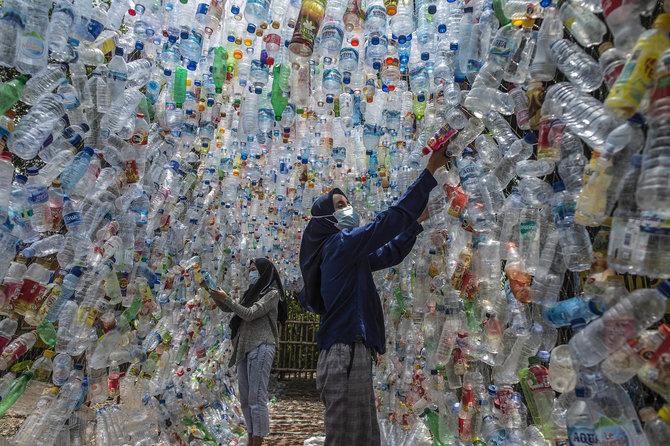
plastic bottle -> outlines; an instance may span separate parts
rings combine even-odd
[[[564,1],[559,8],[560,16],[564,25],[570,32],[577,42],[584,47],[594,46],[602,43],[603,38],[607,31],[606,25],[594,14],[570,1]]]
[[[7,345],[0,356],[0,370],[5,371],[24,354],[32,348],[37,338],[33,332],[26,332]]]
[[[56,123],[65,113],[65,109],[62,104],[63,99],[60,95],[52,94],[46,94],[41,96],[39,100],[22,119],[7,141],[7,145],[12,153],[24,159],[28,160],[34,158],[37,154],[40,148]]]
[[[569,348],[567,344],[562,344],[554,348],[551,352],[551,357],[548,372],[548,379],[553,389],[561,393],[571,392],[575,387],[577,380],[577,375],[570,353]]]
[[[666,301],[670,293],[670,283],[663,282],[654,289],[641,289],[635,291],[605,312],[602,316],[573,337],[569,343],[570,350],[574,358],[585,367],[591,367],[599,363],[607,357],[609,353],[617,349],[641,330],[661,319],[665,311]]]
[[[599,46],[598,50],[599,52],[599,63],[601,71],[603,74],[604,83],[608,90],[610,90],[619,76],[625,65],[626,60],[625,56],[618,48],[614,48],[610,42],[605,42]]]
[[[640,410],[640,417],[645,424],[644,428],[645,434],[650,445],[655,446],[662,445],[665,440],[670,437],[670,405],[664,404],[658,412],[657,414],[653,408],[648,407]]]
[[[651,358],[656,350],[670,333],[670,329],[667,325],[663,324],[656,330],[648,330],[644,331],[639,335],[628,341],[605,359],[601,365],[601,369],[604,375],[609,379],[618,384],[622,384],[635,376],[640,369],[644,365],[646,360]]]
[[[557,10],[554,6],[549,6],[543,10],[543,21],[538,34],[535,54],[530,69],[530,75],[533,80],[544,81],[548,81],[554,78],[556,70],[556,66],[552,60],[550,47],[553,42],[563,37],[563,26]]]
[[[295,55],[301,57],[308,57],[312,54],[314,47],[314,40],[319,29],[321,21],[325,13],[326,3],[319,0],[309,0],[302,3],[296,26],[288,48]]]
[[[60,353],[53,359],[53,370],[52,377],[54,385],[59,387],[65,384],[69,378],[72,367],[72,358],[66,353]]]
[[[651,30],[645,31],[639,38],[632,51],[633,56],[628,60],[605,100],[604,105],[609,112],[621,118],[629,118],[634,114],[647,91],[651,87],[653,72],[646,67],[655,64],[659,57],[670,45],[670,38],[668,34],[670,30],[670,14],[660,14],[655,20]]]
[[[592,445],[598,443],[598,438],[594,426],[594,412],[595,410],[591,401],[591,393],[587,387],[580,387],[575,388],[575,393],[577,397],[577,401],[569,408],[566,416],[568,432],[568,439],[571,446],[579,446]]]
[[[0,353],[2,353],[11,340],[18,326],[17,320],[9,318],[7,318],[0,321]]]
[[[526,303],[530,302],[530,291],[531,277],[526,270],[525,263],[519,254],[515,244],[511,242],[506,243],[507,255],[507,263],[505,267],[505,273],[508,279],[513,295],[519,302]]]
[[[28,383],[33,375],[32,371],[26,370],[20,377],[13,381],[10,389],[8,394],[0,402],[0,416],[4,415],[4,414],[20,397],[24,392]]]
[[[583,271],[590,267],[592,259],[592,248],[590,238],[584,227],[575,223],[575,216],[576,202],[565,190],[565,186],[561,181],[554,184],[553,210],[554,222],[559,230],[562,250],[566,266],[570,271]]]
[[[51,6],[51,2],[44,0],[39,0],[34,2],[26,3],[23,11],[25,17],[22,29],[17,36],[16,49],[15,66],[18,71],[25,74],[32,74],[36,73],[47,64],[48,47],[47,40],[47,30],[49,22],[48,13]]]
[[[551,55],[552,59],[556,65],[566,76],[571,82],[581,90],[586,92],[590,92],[598,88],[602,83],[603,76],[599,64],[574,43],[566,39],[562,39],[554,41],[550,45]]]
[[[614,37],[614,46],[622,51],[626,53],[630,52],[635,44],[638,38],[645,30],[642,26],[639,19],[639,13],[640,7],[639,2],[626,2],[604,1],[602,10],[606,23]]]
[[[555,395],[548,380],[548,369],[541,364],[537,356],[528,358],[528,368],[523,369],[518,372],[519,379],[525,398],[526,403],[536,425],[546,438],[554,438],[556,435],[554,422],[551,417]]]

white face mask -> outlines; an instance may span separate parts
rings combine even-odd
[[[333,214],[337,221],[336,227],[340,229],[349,229],[358,227],[360,224],[360,218],[358,214],[351,205],[350,205],[342,209],[336,210]]]

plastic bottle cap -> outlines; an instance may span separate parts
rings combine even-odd
[[[83,364],[75,364],[74,367],[75,370],[82,370],[83,368]]]
[[[85,147],[84,147],[83,151],[86,152],[89,156],[93,156],[94,155],[94,151],[93,148],[87,146]]]
[[[652,26],[652,28],[662,30],[666,32],[670,32],[670,14],[668,13],[663,13],[658,16],[654,22]]]
[[[613,48],[613,46],[611,42],[603,42],[598,48],[599,55],[601,55],[605,52],[612,48]]]
[[[565,190],[565,186],[563,182],[561,181],[557,182],[556,181],[553,185],[553,189],[555,193],[557,193]]]
[[[450,43],[450,50],[458,50],[459,45],[457,44],[459,43]]]
[[[590,393],[588,389],[584,387],[576,387],[575,390],[575,395],[579,398],[586,398],[590,396]]]
[[[666,297],[666,299],[670,298],[670,282],[669,280],[665,280],[658,284],[658,285],[655,289],[661,294]]]
[[[23,257],[30,258],[34,256],[35,255],[35,251],[32,247],[28,247],[28,248],[23,249],[22,254],[21,254]]]
[[[3,160],[12,162],[11,161],[12,157],[12,153],[8,151],[3,151],[0,157]]]
[[[82,277],[80,276],[84,273],[83,272],[82,268],[78,266],[75,266],[71,269],[70,274],[77,276],[75,277]]]
[[[490,396],[495,396],[497,391],[496,386],[492,384],[488,386],[487,391],[489,395]]]
[[[538,142],[537,136],[532,132],[529,132],[524,136],[524,140],[527,144],[534,145]]]
[[[50,358],[54,356],[54,351],[50,350],[45,350],[43,353],[43,355]]]
[[[670,424],[670,405],[668,404],[664,404],[661,408],[658,413],[659,417],[663,419],[666,423]]]
[[[27,176],[21,174],[17,174],[19,175],[16,175],[15,180],[21,184],[25,184],[27,181]]]
[[[144,43],[141,41],[136,41],[135,45],[135,49],[139,50],[140,51],[144,49]]]
[[[187,69],[190,71],[195,71],[197,68],[197,62],[193,61],[189,61],[187,65]]]
[[[574,330],[578,330],[583,329],[586,325],[586,321],[582,318],[576,318],[578,319],[571,320],[570,323],[573,329]]]
[[[549,362],[550,358],[550,354],[548,351],[540,350],[537,355],[538,359],[542,362]]]
[[[118,45],[115,49],[115,55],[123,56],[124,55],[124,51],[122,47],[118,47]]]
[[[30,176],[35,176],[39,174],[39,169],[36,167],[28,167],[27,170],[27,175]]]
[[[645,423],[652,420],[656,417],[656,412],[653,407],[644,407],[639,410],[639,415],[641,420]]]
[[[631,158],[631,162],[634,167],[639,167],[642,165],[643,155],[639,154],[633,154]]]
[[[85,131],[83,132],[88,132],[90,129],[89,125],[85,123],[81,123],[83,124],[80,124],[81,128]]]

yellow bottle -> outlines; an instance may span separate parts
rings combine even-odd
[[[670,39],[668,35],[670,31],[670,14],[665,13],[658,16],[654,22],[651,29],[642,34],[634,47],[631,55],[617,80],[614,84],[604,104],[605,108],[614,115],[625,119],[630,118],[636,111],[643,97],[651,85],[657,60],[664,50],[670,46]]]

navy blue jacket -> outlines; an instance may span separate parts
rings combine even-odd
[[[385,333],[382,306],[373,279],[372,272],[391,267],[401,262],[411,250],[418,234],[422,231],[422,226],[416,221],[427,205],[430,191],[438,184],[429,170],[424,170],[396,205],[379,214],[373,222],[361,227],[343,230],[331,236],[324,245],[321,266],[321,293],[327,310],[322,314],[317,339],[319,350],[324,350],[336,343],[352,344],[359,333],[365,340],[365,345],[383,354],[385,350]]]

